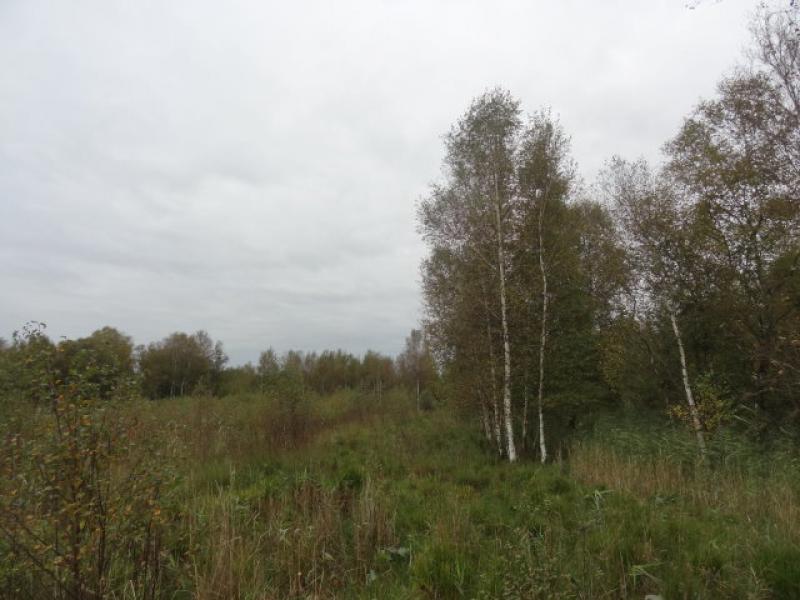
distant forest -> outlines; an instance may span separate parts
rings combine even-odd
[[[0,397],[32,399],[42,403],[52,392],[40,382],[55,379],[61,382],[75,380],[91,387],[93,395],[101,399],[117,399],[139,395],[152,399],[200,395],[224,396],[272,391],[287,385],[297,385],[319,394],[327,394],[344,388],[365,390],[379,394],[398,384],[417,390],[418,400],[430,403],[431,386],[438,377],[431,353],[419,330],[412,330],[406,341],[406,348],[396,359],[370,350],[360,357],[343,350],[312,352],[291,350],[279,356],[271,347],[261,353],[257,365],[227,366],[228,358],[220,341],[214,341],[205,330],[191,334],[176,332],[157,342],[135,347],[131,338],[113,327],[104,327],[83,338],[53,343],[46,334],[46,324],[32,321],[15,333],[11,344],[0,339]]]

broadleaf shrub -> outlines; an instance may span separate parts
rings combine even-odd
[[[146,424],[135,417],[110,412],[108,403],[98,401],[96,384],[75,373],[68,382],[58,378],[56,348],[38,343],[41,351],[30,354],[29,372],[37,374],[30,387],[36,391],[35,403],[20,404],[12,409],[0,429],[0,553],[8,557],[0,571],[0,594],[4,597],[41,597],[74,600],[107,598],[124,589],[130,597],[149,599],[157,597],[167,556],[162,543],[165,520],[164,493],[171,488],[171,478],[154,447],[147,443]]]

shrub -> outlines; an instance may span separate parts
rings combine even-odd
[[[0,574],[0,589],[5,597],[43,597],[74,600],[105,598],[123,589],[131,596],[147,599],[157,597],[166,556],[161,543],[165,517],[161,500],[169,480],[156,452],[144,442],[149,434],[137,418],[111,414],[108,403],[96,401],[96,386],[77,377],[66,383],[55,376],[55,350],[50,347],[30,357],[30,372],[38,374],[33,387],[38,390],[40,404],[30,413],[29,405],[22,404],[0,430],[0,549],[9,559]]]
[[[429,411],[434,409],[435,403],[435,398],[432,392],[426,389],[422,391],[419,402],[420,404],[420,409],[424,411]]]

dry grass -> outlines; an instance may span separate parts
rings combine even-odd
[[[186,524],[194,545],[191,589],[196,590],[195,597],[202,600],[241,599],[265,599],[292,597],[315,598],[334,598],[337,590],[354,580],[365,581],[381,549],[396,544],[394,518],[381,501],[369,479],[360,490],[344,490],[324,486],[310,480],[301,480],[277,496],[245,499],[238,495],[227,492],[204,498],[196,508],[196,512]]]
[[[354,581],[365,582],[383,549],[397,544],[393,514],[377,482],[367,477],[344,481],[323,481],[296,469],[287,481],[282,474],[273,485],[266,484],[261,466],[282,460],[297,461],[330,435],[350,427],[368,426],[373,420],[385,418],[385,409],[361,402],[353,392],[291,407],[281,406],[278,401],[263,396],[231,402],[225,399],[199,398],[149,406],[162,431],[157,435],[172,439],[191,496],[182,500],[181,516],[174,529],[184,537],[189,568],[181,567],[184,588],[192,590],[193,597],[203,600],[241,599],[256,600],[293,597],[330,598]]]
[[[743,517],[749,524],[769,522],[787,536],[800,540],[800,494],[795,484],[779,471],[757,478],[739,469],[731,468],[708,469],[698,465],[690,468],[673,460],[668,456],[649,456],[625,455],[621,452],[590,441],[576,444],[570,454],[570,472],[576,479],[590,486],[603,486],[644,499],[659,497],[677,496],[687,500],[698,507],[712,507],[726,513]]]
[[[254,457],[273,456],[302,449],[316,442],[324,435],[348,425],[365,425],[377,420],[397,417],[386,413],[406,407],[380,406],[370,397],[362,398],[354,392],[345,391],[325,398],[310,398],[294,405],[285,404],[275,397],[255,395],[238,398],[235,402],[227,398],[204,397],[179,399],[157,403],[146,401],[131,403],[126,410],[148,415],[152,434],[173,444],[191,465],[202,465],[220,458],[237,464]]]
[[[268,592],[267,567],[264,562],[263,536],[253,535],[258,529],[255,515],[240,515],[234,499],[221,492],[217,497],[205,502],[198,515],[188,520],[190,547],[196,549],[192,554],[192,587],[196,600],[213,600],[251,598],[261,598],[265,600],[275,597]],[[252,590],[264,590],[263,595],[254,595]],[[200,548],[208,543],[212,545],[208,548]]]

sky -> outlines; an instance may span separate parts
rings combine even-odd
[[[660,161],[660,148],[700,99],[713,96],[716,82],[742,60],[755,1],[707,0],[690,9],[685,0],[530,0],[211,1],[0,0],[0,336],[7,338],[29,320],[45,321],[52,339],[81,337],[107,324],[144,344],[174,332],[204,330],[223,342],[233,365],[256,360],[261,350],[341,348],[359,354],[370,348],[395,355],[422,313],[419,264],[426,251],[416,230],[415,206],[441,174],[442,137],[477,95],[498,85],[510,90],[527,112],[549,106],[570,136],[581,176],[589,184],[611,155]]]

